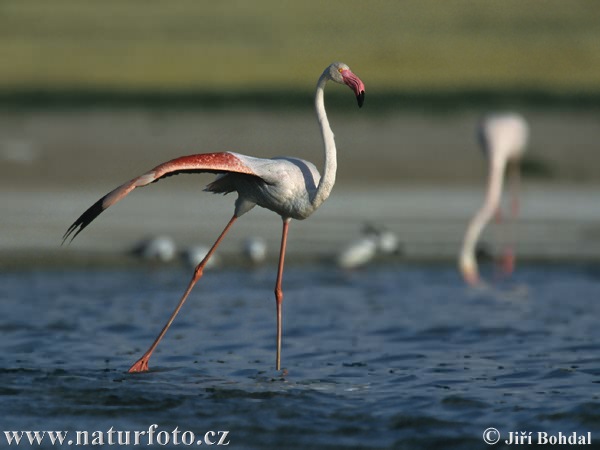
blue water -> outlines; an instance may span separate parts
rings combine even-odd
[[[66,430],[73,439],[76,431],[145,430],[157,423],[157,432],[192,431],[197,441],[208,431],[228,431],[229,449],[462,449],[489,448],[482,440],[483,430],[494,426],[506,440],[510,431],[592,434],[593,444],[584,448],[600,448],[600,269],[588,266],[521,266],[513,278],[481,289],[466,288],[451,266],[383,266],[347,273],[324,266],[310,268],[290,266],[285,274],[283,372],[274,371],[275,345],[274,268],[208,271],[150,362],[150,373],[129,375],[125,372],[151,342],[178,299],[190,275],[182,268],[136,269],[26,270],[0,273],[0,430]],[[7,446],[4,434],[0,432],[0,448]],[[41,448],[57,448],[45,441]],[[160,448],[178,448],[171,443]],[[508,448],[501,443],[491,448]]]

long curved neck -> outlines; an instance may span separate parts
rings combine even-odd
[[[322,135],[324,146],[324,166],[319,183],[311,202],[312,206],[316,209],[328,198],[335,182],[337,167],[337,163],[336,148],[333,134],[328,121],[324,103],[324,88],[328,80],[325,71],[318,80],[315,99],[315,105],[318,122]]]
[[[471,221],[467,229],[464,239],[459,262],[462,271],[466,278],[471,277],[477,278],[478,274],[477,264],[475,254],[476,244],[483,229],[490,220],[497,209],[501,198],[503,183],[503,176],[505,167],[507,162],[505,158],[500,158],[496,157],[492,154],[489,161],[490,166],[489,171],[487,191],[484,203]]]

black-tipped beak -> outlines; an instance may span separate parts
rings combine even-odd
[[[353,73],[348,69],[341,71],[342,79],[345,84],[352,89],[356,96],[358,102],[358,106],[362,107],[364,100],[365,91],[365,87],[362,81]]]
[[[365,91],[363,90],[356,96],[359,108],[362,107],[363,103],[364,103]]]

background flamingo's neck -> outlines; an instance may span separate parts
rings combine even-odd
[[[483,205],[470,222],[465,235],[459,261],[461,271],[466,279],[477,279],[478,273],[475,251],[477,242],[481,233],[486,225],[491,219],[498,207],[500,202],[502,191],[504,170],[507,162],[505,158],[494,157],[493,152],[489,158],[490,164],[486,197]]]
[[[324,88],[328,79],[325,71],[318,80],[316,93],[315,104],[318,122],[321,130],[324,146],[324,166],[318,186],[311,203],[316,210],[329,196],[335,182],[337,166],[336,148],[333,134],[328,121],[324,103]]]

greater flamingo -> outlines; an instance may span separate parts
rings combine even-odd
[[[225,194],[236,191],[238,195],[235,204],[234,214],[203,260],[195,269],[191,280],[166,324],[148,350],[130,367],[129,372],[148,371],[148,362],[154,350],[169,328],[196,282],[201,278],[205,265],[235,221],[257,205],[277,213],[283,219],[283,226],[275,289],[277,330],[276,341],[276,369],[280,370],[282,328],[281,308],[283,299],[282,278],[289,223],[291,219],[303,220],[310,216],[329,196],[335,182],[337,163],[334,135],[330,127],[324,105],[324,89],[327,82],[332,81],[349,86],[356,96],[359,108],[363,104],[365,92],[363,83],[344,63],[334,62],[326,68],[318,80],[315,97],[316,113],[324,145],[324,166],[322,176],[311,162],[291,157],[278,157],[270,159],[259,158],[228,152],[198,154],[180,157],[159,165],[146,173],[123,184],[104,196],[88,209],[69,227],[63,238],[63,242],[72,235],[71,241],[103,211],[123,198],[136,188],[145,186],[165,177],[182,173],[219,173],[215,180],[206,186],[205,191]]]
[[[487,157],[489,169],[486,195],[484,203],[472,219],[467,228],[459,258],[460,269],[466,282],[472,285],[479,283],[479,275],[475,252],[478,239],[485,226],[496,212],[497,221],[501,221],[500,205],[505,170],[508,166],[508,174],[512,183],[511,219],[515,219],[518,213],[519,205],[518,197],[519,161],[525,151],[529,136],[528,126],[524,118],[514,112],[487,116],[480,121],[477,131],[479,140],[483,151]],[[510,273],[514,267],[514,254],[510,245],[504,250],[503,261],[503,266],[505,273]]]

